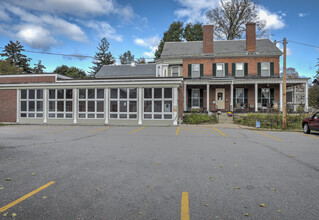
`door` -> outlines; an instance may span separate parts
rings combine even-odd
[[[216,91],[216,99],[215,97],[216,103],[216,108],[219,109],[225,109],[225,88],[217,88]]]

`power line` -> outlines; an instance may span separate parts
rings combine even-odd
[[[288,40],[287,41],[289,42],[298,44],[306,46],[315,48],[319,49],[319,47],[317,46],[312,45],[299,42]]]

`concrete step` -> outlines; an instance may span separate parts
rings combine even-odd
[[[233,117],[229,117],[227,113],[221,113],[223,114],[219,115],[219,124],[233,124]]]

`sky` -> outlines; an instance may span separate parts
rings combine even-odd
[[[75,55],[94,56],[97,51],[97,46],[104,36],[110,44],[110,51],[119,63],[119,56],[129,49],[136,58],[144,57],[148,60],[152,60],[154,53],[161,38],[172,22],[176,21],[209,24],[205,15],[206,11],[219,5],[219,0],[96,0],[0,0],[0,50],[11,41],[20,41],[26,51],[32,51]],[[266,21],[266,27],[269,31],[271,40],[281,41],[285,36],[288,41],[288,47],[287,67],[295,67],[301,77],[313,77],[318,67],[315,66],[319,57],[319,15],[318,11],[319,5],[319,0],[259,0],[255,1],[258,6],[258,16]],[[62,65],[75,66],[88,72],[92,64],[92,58],[81,58],[59,55],[53,55],[25,52],[28,57],[32,58],[31,67],[40,60],[46,67],[45,72],[52,72],[58,66]],[[292,41],[314,46],[312,47],[294,43]],[[282,48],[281,43],[277,46]]]

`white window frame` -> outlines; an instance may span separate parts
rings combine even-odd
[[[74,115],[73,110],[73,89],[49,89],[48,92],[48,106],[49,104],[48,113],[48,118],[51,119],[73,119]],[[59,101],[63,101],[63,105],[64,111],[58,111],[58,107],[57,105]],[[58,95],[58,90],[64,90],[64,95],[63,99],[59,99],[57,95]],[[66,98],[66,90],[71,90],[72,92],[72,98]],[[66,111],[66,104],[67,102],[71,102],[71,105],[72,111]],[[55,111],[50,111],[50,102],[54,102],[55,104]],[[54,99],[50,98],[50,91],[53,90],[55,91],[55,97]],[[58,114],[63,115],[63,117],[58,117]],[[54,114],[55,116],[53,117],[49,114]],[[71,117],[66,117],[69,115],[71,115]]]
[[[268,106],[268,104],[270,104],[271,97],[269,96],[271,96],[270,92],[270,88],[261,88],[261,103],[262,107],[269,107]],[[265,91],[268,90],[268,98],[263,98],[263,91]],[[268,100],[267,105],[265,106],[263,104],[263,100]]]
[[[146,120],[173,120],[173,88],[144,88],[143,93],[143,98],[144,96],[143,103],[143,119]],[[158,103],[160,100],[162,107],[162,111],[160,112],[155,112],[154,110],[155,104],[153,103],[157,101]],[[144,109],[145,101],[151,102],[151,108],[152,108],[151,112],[145,112]],[[161,89],[161,98],[155,98],[154,95],[154,89]],[[151,94],[152,92],[151,98],[145,98],[144,94],[145,90],[146,89],[151,89]],[[165,98],[165,89],[171,89],[171,98]],[[165,112],[165,102],[169,102],[171,103],[170,110],[169,112]],[[145,118],[145,115],[151,115],[151,118]],[[156,118],[154,117],[158,116],[161,115],[161,118]],[[165,117],[169,117],[170,118],[165,118]]]
[[[78,119],[104,119],[105,117],[105,96],[105,92],[104,88],[95,88],[97,89],[90,88],[84,89],[82,88],[78,90]],[[102,112],[98,112],[97,110],[97,106],[98,102],[103,102],[103,110]],[[92,112],[88,112],[89,102],[94,102],[94,111]],[[80,111],[80,102],[85,102],[85,110],[87,111]],[[88,95],[89,90],[94,90],[94,98],[89,98]],[[103,98],[99,98],[97,97],[98,93],[98,90],[103,90]],[[85,90],[85,98],[81,98],[80,96],[81,90]]]
[[[138,89],[136,88],[110,88],[109,97],[109,119],[112,120],[138,120],[138,98],[137,100],[138,94]],[[127,106],[126,112],[121,112],[120,109],[120,102],[122,101],[126,102],[126,108]],[[135,102],[136,104],[136,112],[130,112],[129,106],[130,108],[130,102]],[[112,101],[116,101],[117,103],[117,111],[111,111],[111,103]],[[121,89],[125,89],[127,93],[127,97],[125,98],[120,98],[120,91]],[[136,98],[130,98],[129,90],[134,89],[136,90]],[[117,98],[113,98],[111,97],[112,89],[117,89]],[[126,115],[126,118],[121,118],[120,115]],[[130,115],[134,115],[137,117],[133,118],[130,118]],[[113,115],[115,115],[118,117],[113,117]]]
[[[43,119],[44,115],[44,93],[43,89],[22,89],[24,90],[20,90],[20,115],[19,113],[20,118],[36,118]],[[34,90],[35,94],[34,99],[30,99],[29,92],[30,90]],[[30,111],[29,108],[30,102],[34,101],[34,111]],[[39,102],[42,102],[42,111],[38,111],[37,107],[37,103]],[[26,102],[26,111],[22,111],[22,102]],[[26,91],[26,99],[22,98],[22,91]],[[37,93],[39,92],[37,91],[42,91],[42,98],[39,98]],[[30,115],[35,114],[32,116]],[[22,115],[25,114],[25,116]],[[38,116],[39,115],[41,116]]]
[[[243,88],[236,88],[235,91],[236,91],[235,94],[235,103],[236,105],[235,104],[236,108],[238,103],[244,104],[245,102],[245,89]],[[242,98],[238,98],[241,93],[242,93]],[[238,100],[240,100],[243,102],[238,102]]]
[[[270,62],[261,62],[261,76],[264,77],[270,76]],[[267,68],[264,67],[267,66]]]
[[[235,76],[238,77],[244,77],[245,73],[244,75],[244,68],[245,70],[244,63],[236,63],[236,68],[235,72],[236,70]],[[242,66],[242,70],[239,69],[240,65]]]
[[[192,94],[191,101],[191,107],[194,108],[200,108],[200,89],[192,89],[192,91],[191,96]],[[193,105],[195,97],[194,96],[194,92],[198,92],[198,106],[194,106],[194,103]],[[197,100],[197,97],[196,98]]]
[[[176,77],[180,76],[180,66],[172,66],[171,69],[171,73],[172,77]],[[177,76],[174,76],[174,70],[173,72],[174,68],[177,68]]]
[[[194,78],[199,78],[200,76],[200,64],[191,64],[191,77]],[[198,69],[198,70],[195,69],[199,68]]]
[[[216,63],[216,77],[225,77],[225,64],[223,63]],[[220,66],[222,66],[222,70],[218,70],[219,65]]]

